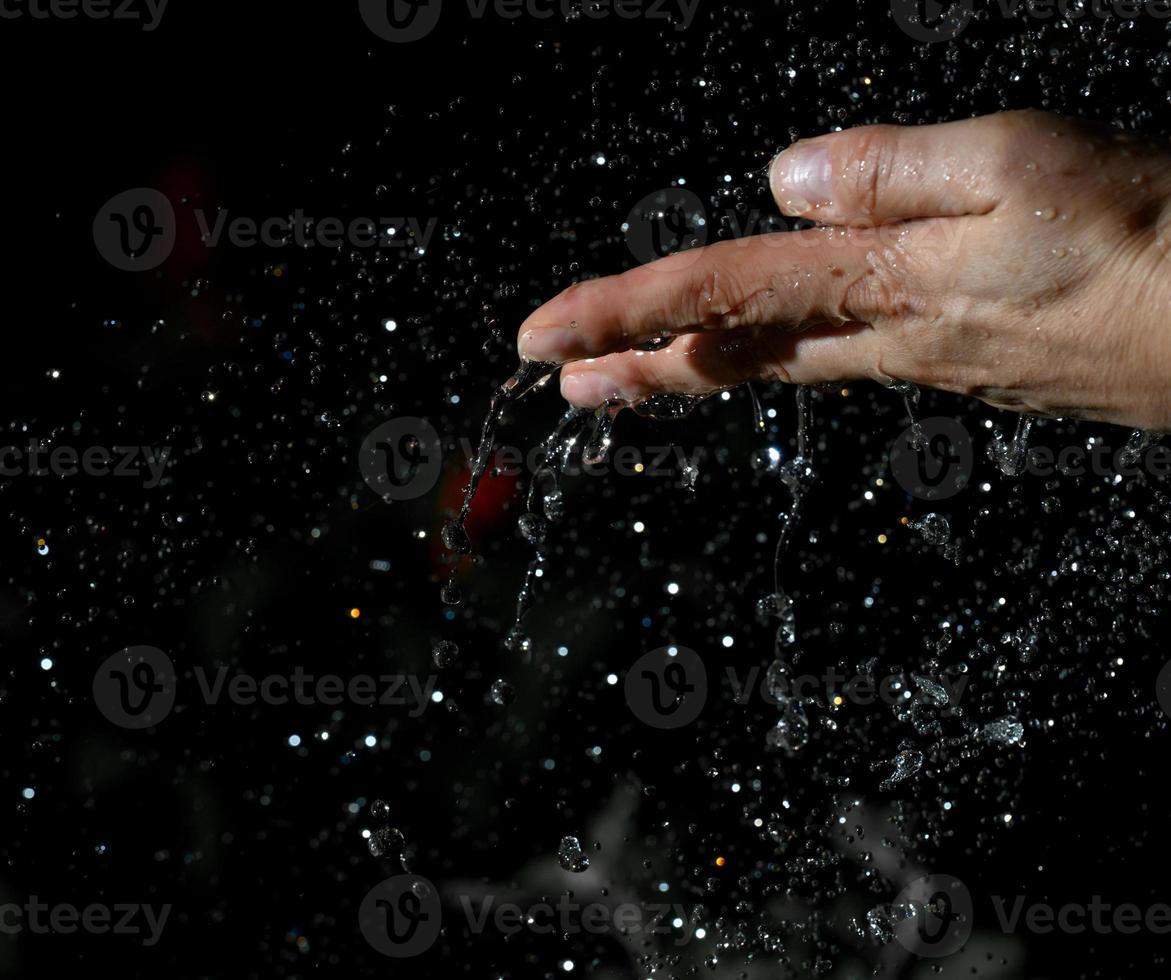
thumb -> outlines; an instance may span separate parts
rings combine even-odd
[[[867,126],[800,142],[781,153],[771,165],[770,184],[781,211],[830,224],[867,226],[888,221],[987,213],[999,202],[992,186],[993,130],[1001,124],[996,116],[953,123],[919,127]]]

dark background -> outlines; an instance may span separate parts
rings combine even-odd
[[[732,705],[726,684],[684,732],[656,732],[631,717],[618,678],[643,652],[674,642],[699,651],[711,677],[771,662],[772,630],[755,620],[787,491],[749,461],[766,440],[792,454],[792,393],[762,392],[775,415],[767,439],[753,433],[747,394],[712,400],[682,424],[619,418],[617,441],[642,448],[672,441],[705,454],[694,493],[672,478],[584,477],[567,481],[568,518],[555,529],[524,656],[502,647],[530,550],[512,529],[519,498],[507,476],[489,480],[470,525],[481,559],[459,570],[464,602],[447,608],[438,593],[450,570],[436,535],[466,476],[459,439],[475,439],[492,388],[513,370],[515,328],[528,310],[575,280],[632,266],[620,227],[639,198],[681,176],[715,213],[775,214],[763,174],[770,157],[797,136],[874,121],[924,123],[1030,105],[1166,136],[1168,39],[1164,23],[1089,22],[1070,28],[983,17],[955,43],[915,45],[893,25],[886,4],[701,4],[691,27],[572,18],[473,21],[453,3],[430,38],[392,46],[367,31],[354,4],[172,2],[155,33],[121,22],[0,20],[5,109],[5,444],[172,445],[169,479],[153,490],[126,479],[27,477],[0,480],[0,618],[5,626],[0,701],[0,899],[174,905],[157,947],[126,936],[0,936],[2,974],[41,978],[80,968],[136,977],[489,976],[597,976],[864,976],[879,961],[888,976],[937,976],[893,948],[859,940],[846,925],[923,873],[957,874],[979,900],[975,937],[941,974],[1006,978],[1147,975],[1163,964],[1163,936],[1002,936],[990,914],[990,894],[1050,902],[1166,903],[1166,722],[1153,693],[1166,652],[1159,625],[1168,576],[1167,501],[1161,479],[1004,478],[982,456],[986,419],[1011,429],[1014,419],[959,399],[925,393],[923,413],[955,415],[978,437],[974,487],[934,508],[952,523],[949,546],[930,546],[900,522],[927,511],[891,482],[884,455],[907,421],[900,398],[865,384],[815,396],[818,485],[785,566],[797,607],[802,669],[968,670],[968,700],[943,737],[924,737],[889,710],[815,711],[811,745],[795,758],[765,750],[770,707]],[[598,884],[619,895],[705,906],[706,943],[658,950],[606,937],[471,934],[450,910],[442,939],[416,960],[386,960],[359,933],[356,907],[372,886],[405,868],[433,880],[448,899],[476,888],[530,902],[575,885],[550,862],[567,834],[588,845]],[[187,235],[156,274],[115,271],[93,248],[93,215],[115,193],[142,186],[231,214],[412,215],[439,222],[426,256],[203,246]],[[438,673],[445,700],[413,719],[400,708],[204,705],[189,671],[222,665],[239,672]],[[449,446],[436,491],[410,503],[386,505],[362,483],[356,450],[374,425],[402,414],[429,417]],[[113,652],[140,643],[166,650],[181,675],[176,712],[147,732],[116,729],[93,706],[93,671]],[[526,448],[549,432],[560,411],[555,390],[538,393],[507,419],[505,440]],[[1128,434],[1098,426],[1039,423],[1033,442],[1061,446],[1096,434],[1117,447]],[[988,746],[972,728],[1008,714],[1026,724],[1024,746]],[[928,755],[916,778],[881,791],[892,757],[912,745]],[[361,834],[390,822],[404,835],[404,854],[373,858]],[[460,645],[457,664],[437,672],[430,651],[441,638]],[[864,823],[869,860],[841,839]],[[487,697],[498,677],[517,691],[511,705]],[[863,814],[839,824],[841,800]]]

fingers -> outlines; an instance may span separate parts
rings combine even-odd
[[[807,384],[869,377],[887,381],[876,367],[882,360],[877,331],[864,324],[853,322],[842,324],[821,323],[797,334],[768,327],[756,327],[719,334],[707,333],[680,337],[664,349],[653,352],[628,351],[569,365],[561,371],[561,392],[572,403],[590,408],[616,398],[633,404],[654,394],[669,393],[702,395],[752,379]]]
[[[783,212],[831,224],[871,225],[892,220],[986,214],[999,202],[997,187],[1004,145],[1017,123],[1009,113],[1002,115],[929,126],[866,126],[799,142],[779,155],[771,165],[770,180],[775,199]]]
[[[679,253],[620,275],[578,284],[536,310],[521,326],[518,347],[523,358],[560,363],[622,351],[661,337],[766,325],[796,329],[820,321],[869,320],[866,298],[874,293],[865,284],[874,274],[875,252],[899,250],[901,232],[895,231],[881,249],[853,229],[812,229],[730,241]]]

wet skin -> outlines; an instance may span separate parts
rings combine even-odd
[[[856,379],[903,380],[979,398],[995,406],[1038,415],[1079,417],[1156,430],[1171,430],[1171,148],[1051,114],[1024,111],[921,127],[867,126],[799,142],[772,161],[769,180],[782,213],[817,221],[814,229],[738,239],[680,253],[618,275],[574,285],[536,310],[519,329],[518,348],[522,357],[562,364],[561,391],[571,403],[591,407],[613,398],[632,403],[658,393],[704,394],[754,379],[806,384]],[[652,353],[632,348],[667,334],[676,339]]]

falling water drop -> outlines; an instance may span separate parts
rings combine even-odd
[[[936,546],[945,544],[950,536],[950,525],[947,519],[936,513],[929,513],[917,520],[909,522],[908,526],[921,534],[925,543]]]
[[[1003,474],[1010,477],[1019,475],[1024,472],[1028,451],[1028,440],[1034,420],[1031,416],[1021,415],[1018,419],[1016,430],[1011,440],[1007,440],[998,428],[994,433],[992,442],[988,448],[989,457],[996,463]]]
[[[568,872],[579,873],[586,871],[590,865],[589,857],[584,853],[579,839],[574,836],[564,836],[560,842],[557,853],[558,861],[562,869]]]

